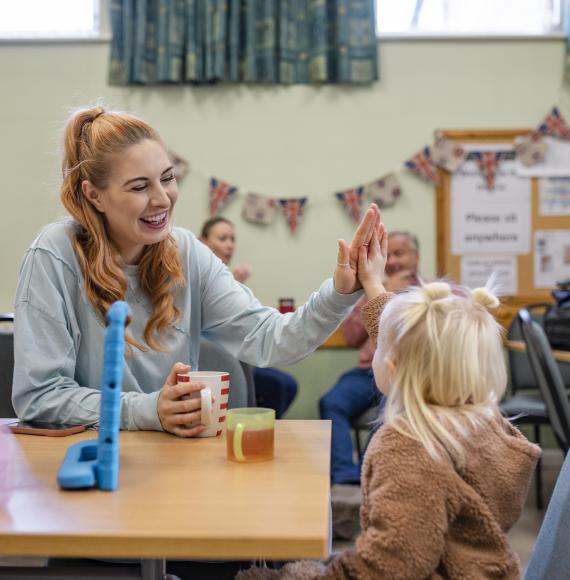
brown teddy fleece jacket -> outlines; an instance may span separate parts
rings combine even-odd
[[[521,577],[519,561],[509,544],[506,533],[520,516],[533,472],[541,451],[505,419],[493,419],[462,442],[466,450],[466,465],[459,471],[450,462],[433,460],[420,442],[402,434],[389,425],[379,429],[369,444],[362,471],[363,502],[360,514],[362,533],[357,539],[355,549],[345,551],[326,562],[302,561],[289,564],[279,571],[255,568],[238,575],[239,580],[272,579],[339,579],[362,580],[389,579],[512,579]],[[372,332],[377,329],[379,309],[383,307],[389,296],[379,301],[372,301],[364,308],[363,317]]]

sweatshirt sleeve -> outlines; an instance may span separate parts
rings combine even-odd
[[[29,250],[22,263],[15,305],[14,352],[15,358],[12,397],[15,410],[20,419],[59,423],[83,424],[96,427],[99,421],[101,393],[100,385],[80,385],[76,379],[77,352],[82,336],[75,306],[79,292],[79,284],[75,274],[61,259],[43,250]],[[125,429],[160,429],[156,408],[157,393],[132,393],[122,393],[120,428]],[[101,354],[99,349],[94,358]]]
[[[347,296],[336,292],[332,279],[325,280],[318,291],[313,293],[305,304],[292,313],[282,314],[274,308],[263,306],[247,287],[235,281],[229,269],[205,247],[197,243],[198,258],[200,264],[202,323],[202,333],[225,348],[240,360],[261,367],[292,363],[305,357],[323,343],[349,313],[362,295],[361,290]]]

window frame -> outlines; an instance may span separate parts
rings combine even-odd
[[[96,19],[99,23],[98,31],[91,34],[73,34],[67,33],[59,35],[43,35],[40,33],[36,35],[24,36],[3,36],[0,32],[0,44],[28,44],[87,43],[102,43],[111,41],[111,33],[109,15],[109,4],[110,0],[95,0]]]
[[[389,32],[381,31],[376,20],[376,36],[378,41],[444,41],[497,40],[554,40],[567,38],[566,28],[567,24],[566,3],[564,0],[560,0],[560,27],[546,32],[495,31],[489,32],[454,32],[446,30],[439,31],[423,30],[415,30],[411,29]],[[383,0],[376,0],[377,3]]]

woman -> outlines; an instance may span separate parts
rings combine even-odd
[[[281,419],[295,398],[298,390],[297,382],[293,376],[277,369],[271,368],[255,368],[253,371],[256,401],[258,406],[271,408],[275,410],[277,419]],[[219,215],[206,221],[202,227],[200,238],[228,268],[233,255],[235,247],[235,231],[234,224],[229,220]],[[232,271],[234,277],[238,282],[245,283],[251,274],[250,264],[240,263]]]
[[[200,418],[199,399],[188,399],[189,394],[204,387],[195,381],[176,386],[176,374],[197,367],[201,334],[219,344],[239,359],[259,367],[287,363],[309,354],[334,330],[362,294],[356,275],[358,250],[381,225],[377,206],[370,206],[350,246],[340,239],[334,282],[328,279],[292,317],[262,306],[248,289],[235,281],[229,269],[187,230],[173,227],[173,211],[179,193],[172,166],[159,134],[146,123],[133,116],[96,107],[76,112],[65,129],[61,200],[72,218],[46,227],[26,252],[22,264],[15,305],[15,359],[13,403],[19,417],[24,420],[97,425],[100,400],[100,380],[105,312],[113,301],[123,299],[130,304],[132,320],[126,335],[130,350],[124,373],[120,428],[132,430],[164,430],[182,437],[196,436],[204,427],[189,426]]]

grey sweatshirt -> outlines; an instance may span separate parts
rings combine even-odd
[[[262,306],[248,288],[238,283],[223,263],[188,230],[174,227],[173,235],[177,242],[187,285],[176,292],[175,301],[182,317],[166,336],[168,352],[135,352],[125,360],[120,428],[132,430],[162,430],[157,411],[158,395],[171,368],[178,361],[188,363],[197,371],[201,335],[217,343],[239,359],[257,366],[269,366],[294,362],[306,356],[320,345],[334,330],[361,296],[361,291],[347,296],[336,293],[331,279],[324,282],[318,292],[312,294],[307,303],[293,313],[283,315],[273,308]],[[97,425],[99,413],[104,324],[83,292],[84,279],[72,243],[76,225],[70,219],[47,226],[26,252],[21,268],[15,306],[15,364],[13,386],[13,403],[19,419]],[[144,344],[143,333],[151,311],[150,300],[140,289],[137,277],[137,266],[125,266],[129,286],[126,297],[133,319],[129,330],[135,339]]]

